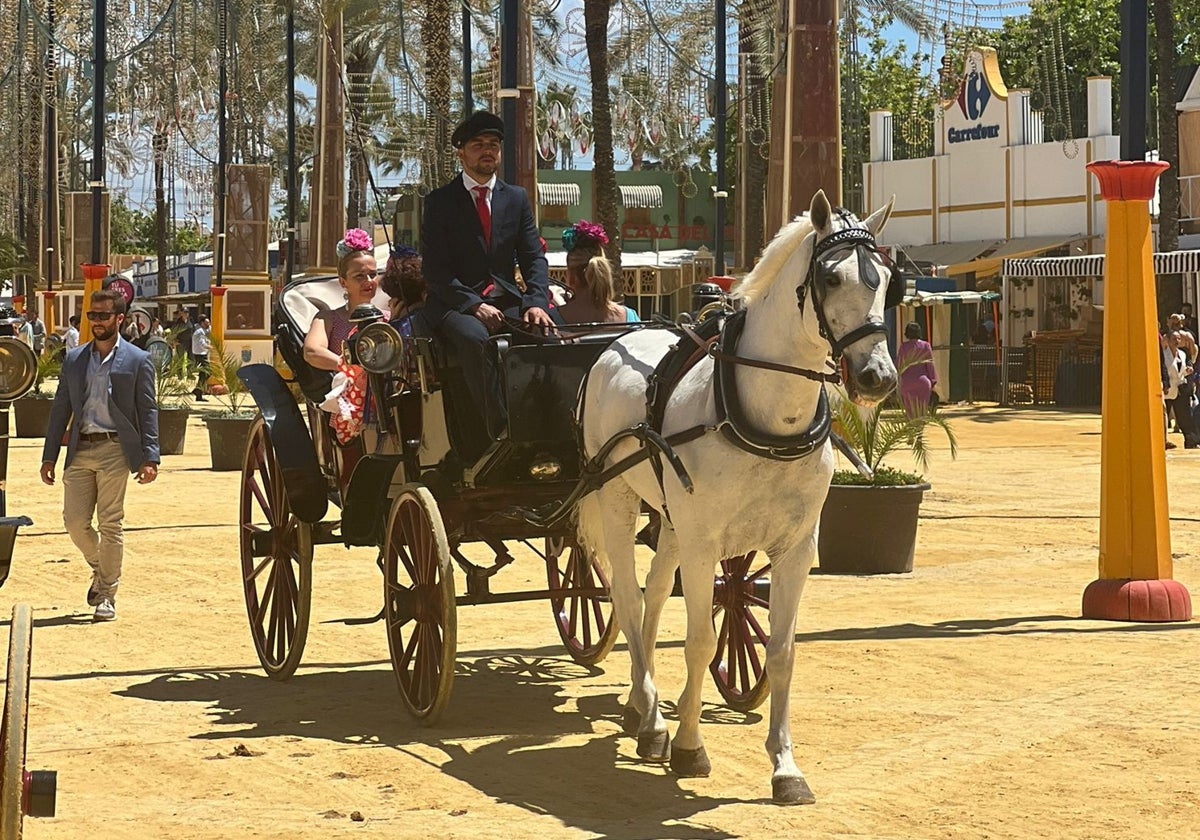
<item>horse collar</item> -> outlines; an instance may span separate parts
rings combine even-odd
[[[727,317],[720,334],[719,345],[723,357],[714,358],[713,385],[718,419],[717,426],[728,440],[742,450],[761,457],[779,461],[790,461],[805,457],[824,444],[830,435],[831,415],[826,389],[822,384],[814,418],[809,427],[798,435],[782,436],[762,434],[750,429],[736,389],[734,378],[735,361],[725,361],[730,357],[736,357],[736,347],[745,322],[745,309]]]

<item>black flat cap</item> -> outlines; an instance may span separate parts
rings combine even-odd
[[[468,141],[482,134],[494,134],[503,139],[504,135],[504,123],[498,116],[486,111],[476,111],[456,127],[451,138],[452,145],[456,148],[462,148]]]

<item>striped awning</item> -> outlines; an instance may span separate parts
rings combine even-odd
[[[1005,259],[1001,274],[1011,278],[1066,277],[1103,277],[1104,271],[1105,255],[1085,255],[1080,256],[1033,259]],[[1200,273],[1200,250],[1161,252],[1153,255],[1155,275],[1190,273]]]
[[[580,202],[580,185],[573,183],[545,183],[539,182],[537,186],[538,204],[544,206],[578,206]]]
[[[657,185],[635,185],[633,186],[620,186],[621,197],[623,206],[627,208],[663,208],[663,199],[662,188]]]

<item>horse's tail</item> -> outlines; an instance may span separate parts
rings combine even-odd
[[[609,566],[604,540],[604,510],[597,493],[593,492],[583,497],[579,502],[577,508],[577,533],[580,545],[586,555],[597,560],[605,568]]]

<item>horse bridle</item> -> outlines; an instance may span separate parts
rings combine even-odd
[[[857,256],[860,280],[871,290],[878,290],[881,280],[872,256],[878,256],[891,273],[885,308],[899,302],[896,290],[900,289],[889,259],[878,247],[872,234],[865,228],[853,227],[837,231],[816,242],[806,275],[796,289],[798,309],[803,313],[808,290],[811,286],[814,309],[817,316],[820,335],[829,342],[834,362],[839,360],[847,347],[870,335],[887,332],[886,325],[881,321],[869,320],[839,338],[834,336],[825,313],[822,296],[816,281],[818,268],[824,267],[821,256],[851,246]]]

